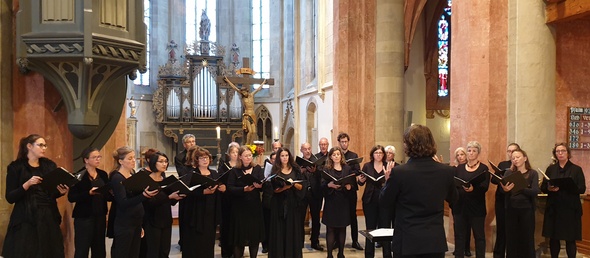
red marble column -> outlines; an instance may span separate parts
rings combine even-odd
[[[457,0],[453,1],[451,61],[451,75],[453,79],[451,89],[451,150],[464,146],[470,141],[478,141],[483,147],[479,157],[480,161],[487,163],[488,158],[495,161],[500,161],[506,159],[504,151],[507,140],[506,116],[507,108],[506,100],[507,78],[507,48],[508,28],[507,17],[508,11],[507,0],[495,1],[485,0],[479,1]],[[494,218],[494,200],[495,186],[491,185],[486,197],[488,214],[486,218],[486,246],[489,251],[492,247],[492,229],[490,225]]]
[[[334,42],[335,46],[334,55],[334,123],[333,134],[335,138],[341,132],[346,132],[351,136],[349,149],[368,159],[369,150],[375,143],[375,84],[375,21],[376,7],[375,0],[360,1],[354,0],[335,0],[334,5]],[[334,137],[332,141],[336,147],[338,142]],[[356,209],[360,208],[360,198]]]

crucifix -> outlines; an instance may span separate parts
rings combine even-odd
[[[241,95],[242,104],[244,109],[242,124],[246,141],[245,144],[252,145],[254,141],[257,138],[256,125],[257,118],[254,109],[254,96],[262,89],[264,85],[274,85],[274,79],[272,78],[267,79],[259,78],[252,78],[251,76],[257,73],[249,67],[249,58],[243,58],[243,67],[237,70],[237,73],[242,75],[242,77],[235,77],[217,76],[217,83],[228,84],[237,92]],[[261,84],[258,88],[250,92],[251,84]],[[236,84],[241,85],[241,89],[237,87]]]

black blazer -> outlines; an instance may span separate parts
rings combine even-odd
[[[457,200],[458,196],[453,177],[454,167],[436,162],[430,157],[423,158],[410,158],[407,163],[393,168],[391,174],[382,191],[380,202],[385,211],[393,209],[395,220],[393,242],[393,252],[397,255],[415,255],[431,253],[442,253],[448,251],[444,226],[444,200],[452,205]]]
[[[68,200],[72,203],[76,203],[72,213],[72,218],[85,218],[93,216],[93,196],[90,195],[89,192],[92,187],[92,183],[87,173],[85,173],[80,182],[74,185],[70,190],[68,194]],[[101,208],[104,213],[103,215],[106,215],[108,210],[107,207],[107,200],[112,200],[113,196],[109,194],[109,196],[94,196],[100,198]],[[96,169],[98,176],[107,185],[109,182],[108,174],[104,171],[98,168]]]
[[[25,158],[14,161],[8,165],[6,180],[6,199],[9,203],[14,204],[14,208],[11,214],[10,221],[8,227],[8,232],[13,227],[25,222],[27,223],[36,224],[36,214],[35,212],[37,208],[33,195],[33,191],[27,191],[22,186],[25,182],[33,176],[28,167],[28,159]],[[57,165],[49,159],[40,157],[39,162],[42,173],[44,175],[56,169]],[[59,224],[62,219],[57,207],[57,202],[54,201],[51,205],[51,209],[56,222]],[[50,196],[56,199],[61,196],[57,190]],[[31,186],[30,190],[34,187],[41,187],[39,186]]]

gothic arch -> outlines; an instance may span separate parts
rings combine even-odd
[[[305,128],[306,132],[306,137],[305,142],[309,142],[310,143],[318,141],[317,136],[317,126],[318,128],[317,121],[318,121],[317,116],[317,105],[314,100],[314,98],[310,98],[307,105],[306,112]]]
[[[257,123],[256,121],[257,131],[257,136],[258,140],[264,141],[264,146],[265,150],[271,150],[271,144],[273,141],[272,129],[273,127],[272,117],[268,109],[265,105],[261,105],[256,109]]]
[[[283,122],[280,132],[283,137],[282,137],[285,147],[289,148],[292,146],[294,147],[293,143],[294,139],[293,137],[294,135],[294,127],[295,129],[294,116],[292,102],[291,100],[290,100],[286,102],[286,107],[284,111]],[[289,136],[290,131],[291,135]]]

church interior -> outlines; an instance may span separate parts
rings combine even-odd
[[[557,142],[566,142],[572,150],[571,161],[585,169],[586,185],[590,186],[590,121],[590,77],[590,0],[293,0],[125,0],[49,0],[33,1],[5,0],[0,3],[0,166],[0,181],[6,178],[6,167],[16,156],[20,138],[35,133],[44,136],[48,144],[47,156],[70,171],[76,171],[82,164],[80,152],[88,146],[100,147],[102,156],[107,157],[119,146],[131,146],[138,154],[138,168],[142,165],[140,154],[153,147],[172,157],[184,149],[181,140],[184,134],[194,134],[198,144],[220,159],[230,142],[249,143],[259,141],[269,155],[272,142],[279,141],[298,156],[301,143],[311,143],[313,153],[319,152],[318,141],[324,136],[331,147],[338,145],[336,137],[341,131],[350,134],[350,149],[367,159],[373,145],[394,145],[397,149],[396,162],[405,163],[402,139],[404,129],[412,124],[426,125],[431,129],[444,162],[453,162],[455,149],[475,140],[482,144],[480,161],[506,161],[505,146],[514,141],[527,151],[533,168],[545,169],[551,162],[551,150]],[[62,226],[67,257],[73,254],[73,235],[72,204],[62,197],[58,204],[63,217]],[[583,240],[578,242],[579,253],[590,254],[590,197],[583,195]],[[490,187],[487,197],[486,237],[488,250],[493,246],[495,185]],[[3,200],[0,204],[0,241],[4,237],[12,205]],[[102,170],[111,171],[115,164],[110,157],[101,162]],[[362,214],[361,198],[356,209]],[[539,233],[536,244],[544,242]]]

